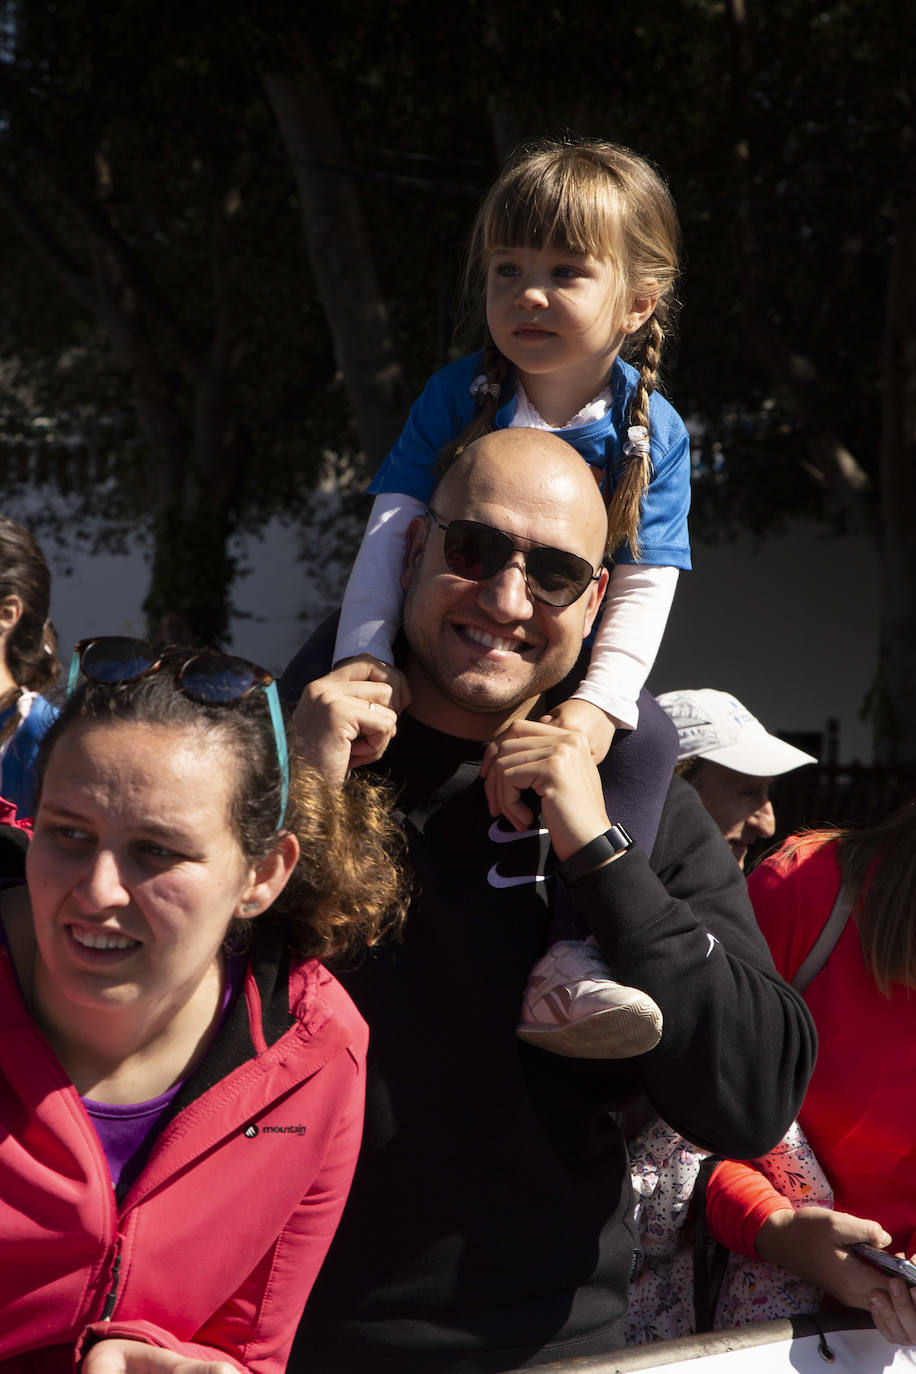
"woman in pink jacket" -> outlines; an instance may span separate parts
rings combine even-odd
[[[285,733],[271,676],[245,661],[220,654],[190,655],[119,638],[87,641],[75,652],[70,689],[84,677],[45,739],[40,795],[27,862],[27,883],[6,883],[0,901],[0,1371],[97,1374],[224,1373],[282,1374],[296,1324],[343,1209],[361,1138],[367,1028],[321,959],[374,942],[400,909],[399,878],[390,854],[393,830],[382,798],[366,786],[331,793],[315,775],[290,776]]]

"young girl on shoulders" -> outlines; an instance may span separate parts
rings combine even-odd
[[[679,569],[691,567],[686,526],[690,475],[688,434],[682,420],[656,390],[663,346],[675,304],[679,235],[676,211],[665,183],[647,161],[626,149],[606,142],[547,142],[522,150],[501,173],[477,213],[464,281],[483,314],[483,348],[434,373],[411,411],[407,425],[369,488],[377,496],[345,596],[333,661],[367,657],[399,690],[392,649],[401,609],[400,575],[406,530],[414,517],[425,514],[441,467],[477,437],[491,430],[514,426],[552,430],[571,444],[591,467],[610,512],[607,553],[614,567],[587,674],[572,696],[551,712],[554,723],[586,732],[595,761],[604,760],[617,729],[634,730],[640,720],[637,699],[656,655],[673,599]],[[647,768],[642,798],[633,794],[629,769],[627,812],[652,817],[640,842],[650,850],[670,774]],[[556,1027],[532,1027],[532,1038],[547,1047]]]
[[[477,214],[466,271],[466,286],[484,309],[484,348],[436,372],[413,408],[403,432],[370,487],[377,499],[346,592],[334,661],[365,654],[393,664],[391,646],[400,616],[403,537],[412,517],[425,513],[439,465],[488,430],[513,426],[552,429],[574,446],[595,471],[610,510],[609,552],[614,563],[606,606],[587,678],[556,718],[587,731],[595,757],[604,758],[616,727],[635,728],[638,718],[636,699],[657,653],[680,570],[691,567],[686,522],[689,499],[689,439],[682,420],[656,390],[663,346],[673,313],[679,237],[676,213],[666,185],[644,159],[612,143],[546,143],[515,158],[496,181]]]

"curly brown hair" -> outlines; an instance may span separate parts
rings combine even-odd
[[[408,891],[402,860],[404,838],[393,814],[391,791],[367,775],[351,774],[341,789],[333,788],[312,768],[291,758],[291,782],[286,827],[298,836],[301,848],[300,859],[289,883],[275,905],[301,934],[295,946],[298,953],[339,961],[400,932],[406,910]],[[309,912],[307,924],[298,919],[296,913]]]

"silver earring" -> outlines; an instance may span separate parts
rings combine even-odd
[[[240,909],[240,915],[248,915],[257,912],[259,908],[257,902],[252,901],[241,904]]]

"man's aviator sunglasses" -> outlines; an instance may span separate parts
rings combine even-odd
[[[241,701],[257,688],[264,688],[275,739],[282,780],[282,797],[278,829],[283,825],[289,794],[289,761],[286,734],[275,681],[270,673],[248,660],[223,653],[208,651],[193,654],[182,660],[178,651],[161,652],[147,642],[130,637],[110,636],[83,640],[74,645],[66,695],[72,695],[80,671],[93,682],[112,685],[129,683],[165,668],[173,673],[176,687],[191,699],[208,705],[231,706]]]
[[[550,606],[563,607],[573,604],[600,575],[587,560],[573,553],[545,545],[524,541],[528,547],[521,547],[512,535],[481,522],[460,518],[444,523],[431,507],[427,507],[429,516],[444,534],[444,557],[449,570],[457,576],[475,582],[485,581],[505,568],[517,551],[524,555],[523,573],[529,590],[535,599]]]

